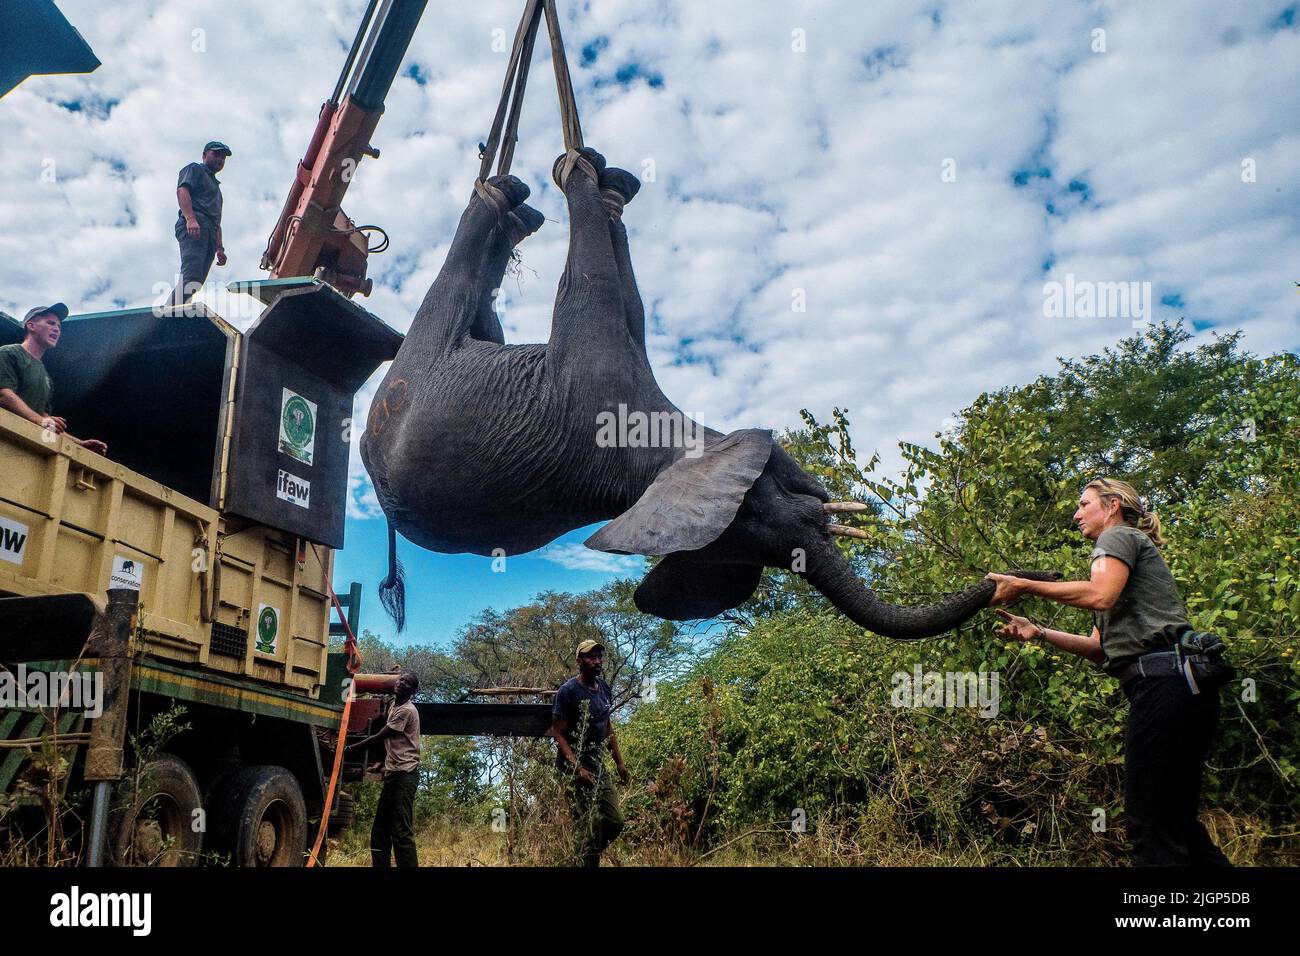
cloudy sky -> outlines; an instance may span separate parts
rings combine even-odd
[[[1030,381],[1063,357],[1092,353],[1130,333],[1138,322],[1183,316],[1199,335],[1240,328],[1256,353],[1300,347],[1300,125],[1300,5],[1294,2],[830,2],[611,0],[584,4],[558,0],[586,141],[646,181],[624,216],[651,325],[650,356],[665,392],[683,409],[719,429],[795,425],[802,406],[825,420],[834,405],[848,408],[858,449],[895,464],[897,440],[923,441],[983,390]],[[90,77],[34,77],[0,101],[0,310],[21,315],[31,304],[60,299],[78,313],[147,304],[174,280],[175,173],[215,137],[235,150],[222,178],[229,263],[213,280],[251,279],[322,102],[332,89],[365,5],[364,0],[114,0],[60,0],[59,6],[104,62]],[[363,162],[343,207],[354,217],[386,228],[393,247],[370,261],[377,288],[362,304],[403,332],[440,267],[478,168],[477,151],[493,113],[522,1],[429,2],[374,139],[383,157]],[[639,561],[586,552],[577,531],[538,554],[511,559],[502,575],[485,558],[430,555],[402,545],[411,583],[411,640],[444,640],[483,606],[511,607],[543,588],[582,590],[638,569]],[[504,319],[509,342],[544,341],[567,242],[567,218],[548,171],[562,144],[544,37],[539,44],[514,168],[550,221],[521,247],[524,269],[508,285]],[[388,632],[371,587],[383,571],[383,524],[359,461],[354,460],[347,542],[335,583],[361,579],[368,589],[367,627]],[[1150,283],[1151,309],[1139,315],[1047,315],[1045,287],[1071,283]],[[243,326],[256,314],[235,300],[222,305]],[[358,396],[356,414],[365,417],[378,374]]]

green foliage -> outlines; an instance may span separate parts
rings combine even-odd
[[[673,626],[634,612],[629,581],[586,595],[543,593],[529,606],[479,615],[450,648],[390,648],[368,634],[360,642],[368,671],[412,666],[432,696],[456,700],[471,688],[507,684],[552,688],[572,674],[573,646],[585,636],[601,637],[621,710],[619,737],[635,783],[623,792],[628,828],[614,850],[647,862],[718,860],[738,846],[758,846],[766,859],[825,862],[1112,863],[1123,861],[1122,740],[1127,704],[1117,683],[1088,663],[1044,645],[1009,642],[996,635],[997,618],[984,613],[948,635],[921,642],[893,642],[857,629],[795,575],[770,570],[755,597],[724,617],[721,635],[701,650]],[[1294,825],[1300,805],[1300,670],[1295,653],[1300,617],[1300,363],[1292,354],[1252,357],[1233,334],[1190,349],[1186,330],[1164,324],[1022,386],[978,396],[931,445],[901,443],[902,472],[882,475],[879,456],[858,462],[844,409],[823,425],[805,410],[802,427],[780,436],[783,447],[839,500],[868,501],[871,511],[839,519],[867,531],[870,541],[837,539],[846,556],[882,597],[900,604],[928,603],[978,580],[988,570],[1050,567],[1076,580],[1088,576],[1090,545],[1071,523],[1082,485],[1095,476],[1121,477],[1137,486],[1164,523],[1165,557],[1184,595],[1192,624],[1224,634],[1243,682],[1225,689],[1222,728],[1208,764],[1205,799],[1212,833],[1236,863],[1300,861]],[[515,863],[566,860],[568,831],[548,740],[447,742],[430,774],[424,812],[465,822],[455,839]],[[997,714],[983,717],[977,708],[901,707],[893,690],[918,671],[998,674]],[[1087,612],[1029,599],[1016,610],[1062,631],[1090,632]],[[636,702],[646,676],[657,679],[655,700]]]
[[[417,819],[464,813],[483,799],[489,790],[480,777],[479,766],[475,758],[475,743],[472,739],[460,737],[423,737],[420,771],[420,784],[415,807]]]
[[[478,817],[481,804],[489,797],[490,788],[482,778],[480,763],[476,757],[476,742],[471,738],[422,736],[418,789],[414,806],[414,815],[417,825],[427,824],[435,820],[467,822]],[[367,833],[374,816],[382,786],[380,780],[368,780],[350,786],[357,801],[357,821],[352,828],[355,833]]]
[[[170,708],[155,713],[147,724],[138,732],[128,731],[130,749],[134,756],[134,762],[137,773],[164,750],[168,743],[174,738],[192,729],[192,725],[184,719],[188,709],[182,704],[174,704]]]
[[[1001,644],[952,639],[926,644],[872,643],[837,615],[786,614],[727,640],[689,679],[662,690],[656,703],[638,712],[622,736],[636,776],[662,776],[661,767],[674,768],[672,787],[656,786],[630,803],[629,812],[653,818],[676,799],[686,806],[690,843],[701,849],[721,835],[762,822],[788,828],[801,816],[810,830],[849,821],[891,826],[895,841],[917,840],[952,854],[974,845],[1009,852],[1026,843],[1038,857],[1109,859],[1119,854],[1113,838],[1091,832],[1092,809],[1100,804],[1113,816],[1119,805],[1117,689],[1092,670],[1051,667],[1035,677],[1025,662],[1007,662]],[[945,711],[896,707],[892,695],[896,674],[911,675],[918,665],[924,670],[1002,671],[1001,711],[994,720],[982,719],[975,709]],[[1071,705],[1054,711],[1049,702],[1063,691],[1062,680],[1072,683]]]
[[[1109,475],[1132,481],[1163,515],[1168,560],[1196,625],[1228,635],[1233,660],[1257,692],[1237,684],[1226,690],[1221,738],[1210,760],[1206,798],[1225,828],[1220,836],[1236,859],[1269,859],[1295,853],[1295,839],[1267,835],[1292,830],[1300,800],[1294,754],[1300,751],[1300,677],[1294,650],[1300,627],[1300,540],[1300,365],[1291,354],[1260,359],[1240,351],[1237,335],[1188,351],[1182,327],[1160,326],[1025,386],[979,396],[933,448],[902,442],[903,474],[878,475],[878,457],[858,467],[840,409],[828,427],[804,413],[806,429],[787,436],[786,447],[838,497],[871,496],[881,507],[856,522],[873,540],[852,545],[857,563],[883,597],[901,603],[927,603],[996,568],[1054,568],[1075,579],[1088,576],[1089,545],[1070,523],[1080,489],[1092,476]],[[982,614],[953,634],[917,644],[898,644],[861,632],[808,592],[789,589],[783,602],[732,635],[631,720],[622,748],[654,784],[637,809],[649,821],[675,805],[693,844],[757,823],[787,826],[798,808],[810,826],[883,827],[900,840],[1027,860],[1106,862],[1121,853],[1112,828],[1096,833],[1097,809],[1112,823],[1122,821],[1121,743],[1126,704],[1117,683],[1091,665],[1048,647],[1007,642],[995,635],[996,618]],[[891,680],[919,664],[924,671],[997,671],[1001,705],[996,719],[982,719],[972,710],[916,710],[892,705]],[[1017,610],[1058,629],[1089,633],[1088,613],[1033,599]]]

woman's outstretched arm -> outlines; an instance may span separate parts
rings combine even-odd
[[[1065,605],[1091,610],[1105,611],[1113,607],[1128,581],[1129,568],[1122,560],[1108,556],[1100,556],[1093,561],[1090,580],[1084,581],[1037,581],[990,572],[986,577],[997,582],[997,589],[989,605],[1011,604],[1027,593],[1042,597]]]
[[[1001,636],[1008,637],[1025,642],[1041,638],[1059,649],[1095,662],[1103,661],[1099,631],[1094,627],[1091,634],[1087,636],[1046,628],[1031,621],[1027,618],[1014,615],[1000,608],[995,612],[1007,622],[996,632]]]

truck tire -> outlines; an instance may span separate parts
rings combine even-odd
[[[335,795],[334,806],[329,820],[328,835],[332,837],[340,835],[352,826],[355,820],[356,799],[352,794],[339,788]]]
[[[295,777],[285,768],[267,765],[243,768],[228,776],[215,788],[212,803],[215,812],[221,807],[216,829],[217,840],[222,849],[230,853],[230,865],[242,867],[295,867],[304,865],[308,848],[306,811],[301,787]]]
[[[203,806],[197,779],[182,759],[165,753],[149,761],[137,774],[129,774],[117,788],[118,794],[131,797],[130,804],[115,811],[110,816],[107,835],[109,860],[116,866],[190,867],[198,864],[202,848],[203,833],[194,831],[195,812]]]

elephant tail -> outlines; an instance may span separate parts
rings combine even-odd
[[[405,590],[404,571],[396,550],[396,534],[390,520],[387,524],[388,533],[389,563],[387,576],[380,582],[378,590],[380,602],[395,623],[397,633],[403,631],[405,624]]]

